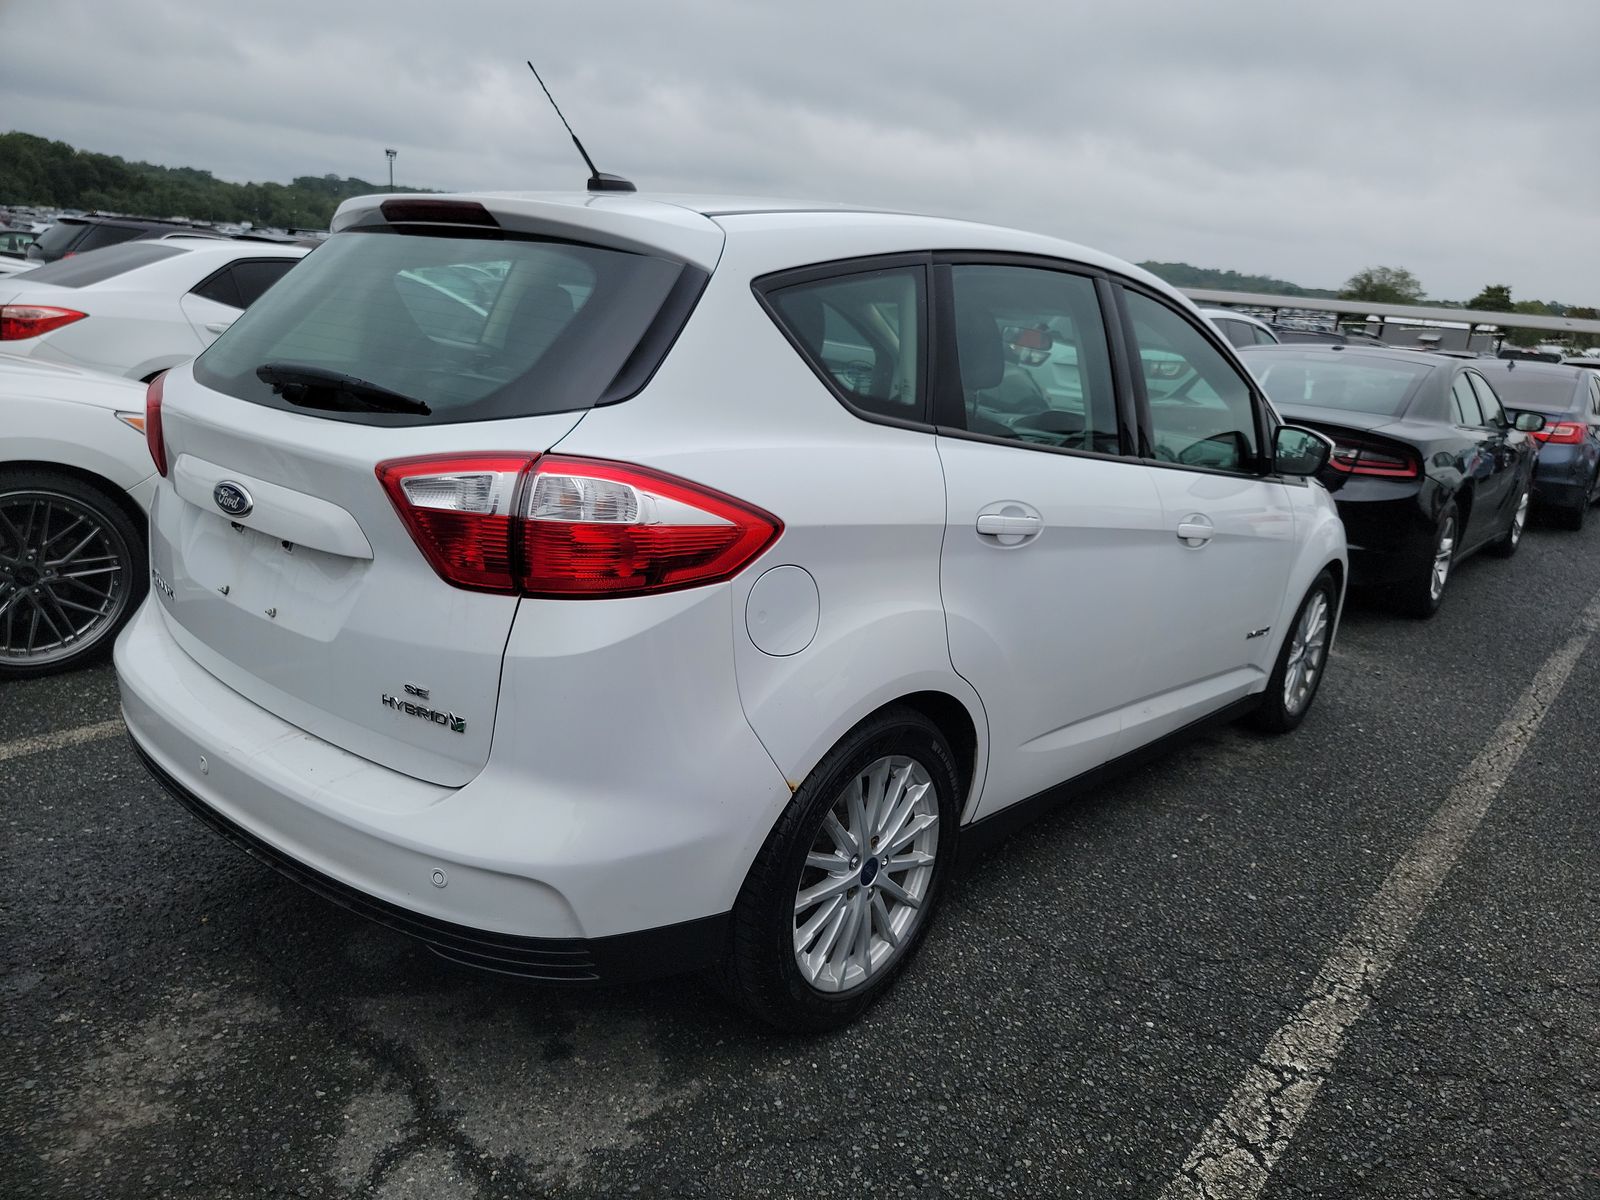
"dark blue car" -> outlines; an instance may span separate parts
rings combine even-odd
[[[1545,414],[1546,428],[1532,435],[1542,443],[1534,478],[1534,498],[1566,529],[1581,530],[1590,507],[1600,493],[1600,372],[1560,364],[1507,360],[1475,360],[1473,365],[1489,378],[1507,409]]]

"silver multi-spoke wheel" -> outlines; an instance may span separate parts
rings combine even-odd
[[[101,512],[74,496],[47,490],[31,489],[0,493],[0,665],[11,667],[47,667],[85,652],[116,627],[127,608],[132,588],[132,558],[127,540]]]
[[[1519,542],[1525,528],[1531,503],[1531,491],[1524,491],[1518,503],[1508,535],[1508,545],[1514,548]]]
[[[1456,520],[1454,516],[1449,516],[1446,520],[1441,530],[1434,557],[1430,587],[1431,598],[1436,602],[1440,599],[1452,567],[1456,538],[1455,539]]]
[[[840,992],[859,986],[884,970],[908,942],[921,917],[933,877],[939,834],[938,796],[927,769],[910,757],[886,755],[868,765],[841,791],[825,816],[802,870],[794,905],[793,940],[795,958],[803,978],[819,991]]]
[[[1283,700],[1286,711],[1291,715],[1297,715],[1304,709],[1315,690],[1324,662],[1327,646],[1330,606],[1325,594],[1319,590],[1310,595],[1293,632],[1284,680]]]

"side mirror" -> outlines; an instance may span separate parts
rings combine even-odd
[[[1544,415],[1536,412],[1518,412],[1515,417],[1514,428],[1520,432],[1529,433],[1541,432],[1546,426],[1546,419]]]
[[[1324,435],[1307,429],[1290,425],[1279,426],[1274,438],[1273,451],[1273,469],[1275,473],[1294,476],[1313,476],[1329,463],[1334,449],[1334,442]]]

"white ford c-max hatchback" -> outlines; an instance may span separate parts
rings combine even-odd
[[[969,847],[1132,752],[1208,719],[1246,714],[1280,732],[1305,716],[1326,662],[1347,567],[1342,527],[1314,472],[1327,460],[1324,440],[1281,423],[1223,339],[1170,287],[1111,257],[1028,233],[907,215],[639,196],[364,197],[341,206],[328,240],[197,359],[151,384],[146,429],[160,475],[151,521],[151,596],[116,646],[126,721],[152,772],[197,816],[294,879],[463,963],[551,981],[590,981],[715,966],[736,999],[768,1021],[813,1030],[849,1020],[880,992],[922,937],[961,844]]]

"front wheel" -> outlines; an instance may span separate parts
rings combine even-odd
[[[757,1017],[786,1030],[813,1032],[843,1026],[860,1014],[890,983],[925,935],[954,859],[960,811],[959,774],[947,740],[932,722],[915,710],[894,706],[860,724],[834,747],[798,789],[753,864],[734,907],[732,939],[722,978],[731,999]]]
[[[1250,723],[1261,731],[1277,734],[1289,732],[1298,726],[1308,712],[1322,679],[1330,647],[1337,600],[1337,590],[1332,574],[1325,569],[1314,581],[1303,600],[1281,649],[1261,705],[1251,716]]]

